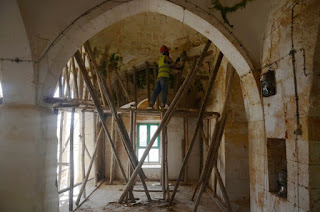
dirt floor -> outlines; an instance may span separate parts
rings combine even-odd
[[[140,191],[142,191],[142,186],[138,184],[135,186],[135,190],[140,190],[134,192],[135,197],[139,199],[136,204],[122,205],[116,203],[122,192],[124,185],[106,185],[106,183],[102,183],[100,187],[94,192],[92,194],[76,211],[80,212],[81,211],[115,211],[146,212],[154,211],[158,212],[163,211],[185,211],[183,212],[193,211],[194,204],[191,200],[192,194],[194,190],[194,186],[180,186],[175,199],[175,203],[172,207],[168,208],[165,201],[161,200],[162,196],[162,192],[151,192],[151,197],[153,201],[148,203],[145,193]],[[212,200],[207,193],[204,193],[202,199],[198,208],[198,211],[221,211],[219,207]],[[147,182],[149,190],[161,190],[159,183],[155,182]],[[173,187],[169,188],[173,190]]]

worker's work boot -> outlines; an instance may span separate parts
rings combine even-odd
[[[162,105],[161,104],[160,109],[169,109],[169,108],[168,104],[164,104],[166,105]]]

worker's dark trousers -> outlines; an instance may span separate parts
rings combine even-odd
[[[169,82],[169,78],[165,77],[158,77],[156,87],[153,94],[151,98],[150,105],[151,106],[153,106],[156,100],[156,99],[160,92],[161,92],[161,100],[162,106],[165,106],[167,102],[168,86]]]

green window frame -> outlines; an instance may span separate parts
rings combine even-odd
[[[140,159],[143,154],[153,135],[153,133],[151,136],[152,131],[155,132],[159,125],[160,124],[154,123],[141,123],[137,124],[137,132],[138,136],[137,143],[137,156],[139,161]],[[158,136],[144,162],[144,164],[160,164],[160,136]]]

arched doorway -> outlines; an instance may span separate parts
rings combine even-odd
[[[265,143],[263,115],[262,110],[261,101],[256,81],[251,71],[252,67],[250,60],[241,46],[232,35],[221,33],[225,31],[224,27],[211,17],[203,18],[177,5],[165,0],[152,1],[148,0],[136,0],[130,2],[124,3],[116,7],[110,8],[107,3],[96,9],[92,10],[85,15],[81,17],[69,27],[68,31],[57,40],[44,57],[39,64],[40,76],[40,82],[39,97],[52,96],[54,91],[55,86],[63,66],[76,50],[87,40],[101,30],[127,17],[144,12],[156,12],[176,19],[196,30],[209,39],[220,49],[236,70],[240,77],[240,81],[245,104],[246,116],[249,123],[248,133],[249,135],[249,152],[253,154],[257,144],[260,145]],[[255,158],[250,154],[250,166],[254,166],[257,162]],[[101,10],[104,6],[109,9]]]

